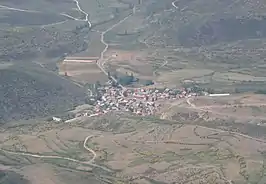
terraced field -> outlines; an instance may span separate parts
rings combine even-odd
[[[208,183],[248,183],[265,181],[264,176],[259,174],[265,172],[264,164],[266,143],[257,141],[241,135],[194,125],[188,125],[164,120],[135,117],[130,115],[113,113],[101,117],[87,118],[79,118],[68,123],[61,123],[57,124],[44,122],[35,126],[27,125],[20,127],[13,127],[1,132],[1,163],[9,164],[9,170],[16,170],[16,165],[21,165],[20,173],[24,173],[25,178],[31,181],[33,172],[37,174],[40,180],[49,177],[49,183],[56,183],[63,176],[71,171],[81,175],[86,172],[88,177],[93,174],[96,178],[95,183],[102,181],[108,183],[169,183],[173,182],[180,183],[197,183],[201,182]]]

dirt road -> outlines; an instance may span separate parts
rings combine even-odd
[[[86,21],[88,23],[89,27],[90,29],[92,25],[90,21],[89,20],[89,14],[87,13],[81,8],[78,0],[74,0],[79,11],[85,15],[85,20],[83,21]]]
[[[89,135],[91,136],[87,136],[84,141],[83,144],[84,149],[85,149],[90,152],[93,156],[90,160],[86,161],[82,161],[67,157],[63,157],[54,155],[44,155],[31,153],[19,152],[11,151],[0,148],[0,150],[6,153],[13,155],[27,156],[37,158],[44,158],[57,159],[61,159],[66,160],[77,163],[88,165],[93,167],[97,167],[102,169],[108,172],[112,172],[111,170],[105,167],[101,166],[98,165],[93,163],[97,156],[97,155],[94,150],[90,149],[87,145],[88,140],[95,136]]]
[[[219,132],[220,133],[225,133],[223,132],[230,133],[231,133],[245,138],[253,140],[264,143],[266,143],[266,140],[252,137],[247,135],[236,132],[228,131],[223,130],[214,128],[210,128],[202,126],[197,126],[199,127],[210,130]],[[204,105],[203,107],[198,107],[194,104],[191,102],[192,98],[188,98],[186,101],[189,106],[190,104],[190,107],[196,110],[207,111],[204,109]],[[219,112],[215,112],[213,113],[217,113]],[[212,112],[211,110],[210,112]]]
[[[172,2],[172,6],[176,9],[178,9],[178,7],[175,3],[178,1],[176,0]]]
[[[104,64],[105,64],[107,60],[104,59],[104,55],[107,51],[109,47],[109,44],[104,41],[104,38],[106,34],[117,26],[124,22],[125,21],[132,15],[134,14],[132,13],[130,14],[123,19],[119,21],[119,22],[108,28],[108,29],[101,33],[101,41],[105,46],[104,50],[101,53],[99,61],[97,63],[100,69],[107,75],[108,75],[108,73],[104,68]],[[118,83],[118,81],[112,76],[111,75],[112,80]],[[120,88],[121,86],[124,90],[126,88],[120,84]]]

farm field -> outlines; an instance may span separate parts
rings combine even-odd
[[[165,119],[177,120],[178,121],[190,121],[199,124],[208,125],[209,127],[218,126],[223,129],[228,130],[232,129],[234,131],[241,132],[248,135],[257,137],[258,136],[265,138],[265,134],[264,132],[266,128],[265,109],[266,102],[265,95],[258,95],[247,93],[245,94],[239,94],[222,97],[214,97],[204,96],[193,98],[188,98],[186,99],[168,103],[162,110],[160,116]]]
[[[17,183],[26,184],[106,184],[164,184],[168,183],[183,184],[265,184],[266,138],[266,87],[265,43],[266,33],[265,3],[261,0],[256,1],[184,0],[57,0],[26,0],[22,2],[17,0],[2,0],[0,4],[0,80],[0,174],[0,183],[7,184]],[[152,104],[142,100],[124,98],[123,90],[127,88],[142,95],[144,90],[135,87],[157,88],[150,94],[163,97]],[[116,82],[123,77],[132,81],[118,89],[115,83],[102,93],[98,93],[100,86],[108,81],[108,74]],[[72,57],[96,57],[97,64],[94,59],[81,62],[65,60]],[[230,93],[229,96],[216,98],[204,95],[206,91],[210,93]],[[142,114],[146,112],[130,112],[135,110],[153,112],[140,117],[132,113]],[[187,92],[196,88],[201,90],[202,94]],[[133,110],[128,107],[128,101],[135,106]],[[118,108],[119,103],[124,103],[122,108]]]
[[[66,122],[57,124],[45,122],[34,126],[24,124],[23,129],[15,127],[1,133],[1,163],[9,164],[9,170],[16,170],[16,164],[24,165],[18,173],[24,174],[26,179],[35,183],[43,183],[40,181],[46,181],[50,183],[56,183],[70,173],[76,173],[75,176],[83,176],[86,171],[87,178],[93,175],[97,178],[91,181],[96,184],[104,181],[114,183],[167,183],[176,182],[182,184],[187,181],[194,183],[202,182],[211,184],[215,183],[244,183],[265,181],[264,177],[257,174],[265,172],[263,164],[264,157],[263,153],[266,149],[266,143],[250,139],[233,133],[225,132],[200,126],[180,123],[171,121],[136,117],[124,114],[113,113],[93,118],[80,118],[67,123]],[[33,175],[37,175],[40,180],[35,180]],[[83,178],[79,183],[85,182]]]
[[[78,62],[70,61],[64,61],[59,64],[59,74],[61,75],[65,75],[65,72],[67,72],[67,76],[71,78],[71,80],[75,81],[82,84],[86,84],[86,83],[90,84],[94,84],[98,81],[102,83],[107,82],[108,80],[107,76],[103,73],[97,65],[94,59],[90,61],[84,62],[76,61]]]

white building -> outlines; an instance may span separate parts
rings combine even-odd
[[[61,118],[53,117],[52,116],[53,121],[60,122],[63,120]]]

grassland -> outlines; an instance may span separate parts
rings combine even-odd
[[[190,121],[199,124],[205,125],[211,128],[219,126],[222,129],[226,130],[230,130],[242,133],[257,137],[265,138],[266,125],[265,112],[265,95],[256,95],[247,93],[245,94],[241,94],[233,95],[226,97],[215,98],[206,96],[207,97],[188,98],[188,99],[171,102],[165,106],[160,113],[162,118],[176,120],[181,121]]]
[[[131,73],[141,79],[153,80],[157,86],[181,86],[188,81],[198,84],[205,88],[212,88],[218,92],[253,91],[263,90],[263,85],[265,81],[263,58],[263,33],[258,25],[264,25],[263,20],[256,21],[259,15],[251,14],[252,19],[247,21],[246,13],[240,11],[239,7],[241,3],[246,10],[254,8],[258,12],[262,12],[263,6],[257,8],[252,4],[240,1],[236,3],[230,1],[226,2],[180,1],[176,2],[178,8],[175,8],[170,0],[160,2],[152,0],[145,1],[139,6],[137,2],[106,0],[91,2],[80,1],[80,5],[84,11],[89,13],[89,18],[92,25],[91,32],[84,26],[84,22],[71,20],[61,13],[65,13],[81,20],[85,17],[75,6],[75,2],[59,2],[63,7],[54,6],[48,15],[53,18],[46,17],[48,10],[44,9],[41,13],[31,12],[25,12],[3,9],[1,13],[14,16],[14,20],[18,17],[24,17],[25,25],[17,25],[14,21],[12,27],[20,37],[27,38],[27,35],[22,34],[23,30],[33,36],[41,26],[53,38],[46,43],[56,44],[42,47],[44,43],[40,40],[31,39],[25,42],[34,42],[43,51],[28,50],[24,52],[14,49],[12,53],[3,55],[3,59],[10,59],[10,54],[13,61],[19,59],[30,60],[38,57],[38,62],[45,64],[54,69],[56,61],[65,54],[79,56],[99,56],[104,47],[100,40],[101,32],[106,30],[132,12],[132,3],[136,6],[135,14],[131,16],[125,21],[106,33],[104,39],[109,44],[109,48],[104,57],[108,62],[104,63],[113,74],[120,75]],[[233,26],[231,32],[240,32],[241,37],[237,38],[230,35],[229,24],[234,21],[237,26],[239,21],[243,22],[244,26],[250,25],[253,19],[255,25],[247,32]],[[29,21],[44,25],[28,25],[29,18],[31,14],[36,14],[36,21]],[[35,11],[40,11],[39,6],[33,4],[30,8]],[[12,7],[14,3],[5,2],[4,6]],[[61,32],[69,38],[65,40],[60,37]],[[43,7],[49,7],[49,2],[42,2]],[[26,8],[25,4],[18,4],[17,8]],[[22,45],[12,41],[11,45]],[[118,54],[116,58],[111,57],[113,53]],[[235,15],[243,18],[232,19]],[[198,38],[194,37],[197,31],[199,32]],[[20,16],[23,12],[30,15]],[[219,3],[219,12],[216,8]],[[60,33],[58,37],[54,32]],[[50,21],[55,21],[55,25]],[[41,38],[38,34],[36,37]],[[129,57],[124,55],[132,55]],[[41,19],[49,22],[44,22]]]
[[[82,84],[87,83],[104,82],[106,78],[95,64],[85,68],[91,70],[86,72],[74,70],[75,76],[73,81],[67,81],[67,78],[58,75],[57,63],[64,57],[86,52],[86,56],[99,56],[105,46],[100,41],[101,34],[96,31],[90,31],[88,24],[85,20],[84,15],[78,8],[74,1],[56,1],[58,2],[38,0],[38,2],[28,1],[22,3],[15,1],[3,1],[0,5],[1,24],[0,36],[2,41],[0,50],[1,74],[2,83],[1,87],[2,97],[0,101],[2,108],[0,111],[0,119],[1,123],[14,120],[48,116],[64,112],[73,108],[77,105],[85,103],[86,96],[85,89],[80,88],[81,85],[76,85],[75,81]],[[92,23],[100,29],[106,29],[111,25],[119,21],[128,10],[128,4],[125,8],[123,3],[119,3],[118,12],[112,12],[112,7],[107,8],[111,2],[104,2],[104,7],[98,7],[98,2],[91,2],[89,6],[93,8],[93,13],[90,8],[91,17],[98,17],[100,21],[96,20]],[[80,2],[82,7],[84,2]],[[10,92],[15,90],[15,94]]]
[[[266,143],[260,142],[232,133],[211,129],[196,125],[152,118],[142,118],[124,114],[111,113],[100,117],[78,119],[69,123],[61,123],[57,124],[45,122],[35,125],[26,125],[18,127],[6,127],[6,131],[1,131],[1,163],[9,166],[9,170],[16,170],[16,165],[24,166],[18,171],[23,174],[25,179],[35,183],[42,181],[49,183],[56,183],[60,181],[71,182],[66,180],[66,175],[72,173],[78,176],[86,176],[93,183],[142,183],[169,183],[174,182],[181,183],[188,182],[197,183],[201,181],[205,183],[246,183],[265,182],[265,177],[259,173],[264,173],[264,162],[265,156],[263,152],[266,148]],[[89,162],[93,157],[92,152],[85,150],[83,146],[84,140],[87,136],[91,136],[86,144],[96,155],[95,160]],[[66,160],[68,157],[81,163]],[[56,156],[61,158],[47,158],[50,156]],[[39,180],[35,180],[33,176],[38,176]],[[43,157],[39,158],[32,155],[38,155]],[[85,179],[77,182],[83,183]]]
[[[95,62],[95,61],[91,60],[93,61],[85,63],[73,62],[68,62],[66,61],[59,63],[59,75],[65,75],[65,70],[67,73],[68,77],[72,80],[82,84],[95,84],[97,81],[103,84],[104,83],[108,81],[108,80],[107,76],[103,73]]]
[[[18,3],[14,1],[3,1],[1,7],[1,30],[0,35],[3,41],[0,58],[3,63],[8,62],[14,64],[21,62],[37,64],[49,70],[57,71],[56,63],[66,56],[100,56],[105,47],[101,40],[102,35],[109,48],[104,54],[104,67],[117,76],[132,73],[139,79],[155,81],[155,86],[182,86],[188,83],[196,84],[206,88],[210,88],[217,92],[228,92],[263,91],[266,78],[263,56],[264,34],[259,25],[264,25],[263,18],[257,20],[264,6],[257,7],[242,1],[236,2],[185,1],[181,0],[176,2],[177,9],[170,0],[164,1],[147,0],[140,4],[126,0],[120,1],[111,0],[87,2],[80,0],[80,5],[83,11],[89,13],[89,19],[92,25],[91,30],[84,20],[85,14],[79,11],[74,1],[60,1],[56,2],[38,0],[41,2],[28,1],[24,3]],[[94,69],[84,73],[84,69],[75,69],[75,80],[84,83],[96,82],[92,78],[100,81],[105,80],[102,74]],[[244,27],[239,29],[234,26],[229,26],[231,22],[238,25],[239,21],[244,22],[243,26],[251,25],[253,19],[254,24],[248,33]],[[250,20],[246,19],[248,15],[239,8],[242,3],[245,10],[255,9],[259,14],[252,14]],[[230,31],[234,33],[239,32],[239,37],[231,37]],[[129,16],[126,20],[120,23],[118,22]],[[131,10],[135,3],[135,11]],[[198,39],[194,36],[198,32]],[[219,12],[217,9],[219,3]]]
[[[141,6],[136,5],[136,13],[127,20],[108,33],[106,36],[109,46],[110,51],[106,53],[107,63],[109,69],[118,75],[131,72],[141,79],[150,79],[154,80],[157,86],[181,86],[188,82],[197,84],[205,88],[211,88],[217,92],[242,92],[263,90],[265,82],[265,69],[263,57],[264,51],[264,33],[261,26],[264,26],[264,18],[257,20],[259,16],[263,17],[262,9],[265,8],[262,1],[258,1],[260,7],[256,6],[252,3],[241,1],[236,2],[230,1],[223,2],[213,1],[184,1],[180,0],[176,2],[178,9],[171,5],[172,1],[144,1]],[[248,16],[245,12],[252,9],[256,10],[259,14],[252,13]],[[109,57],[114,53],[118,54],[116,58]],[[239,7],[243,7],[244,11]]]
[[[4,110],[0,115],[3,120],[30,118],[64,112],[84,102],[84,90],[76,88],[74,83],[59,75],[64,71],[59,62],[66,56],[97,56],[104,55],[102,63],[112,74],[121,75],[131,73],[140,79],[155,81],[155,86],[181,86],[185,84],[196,84],[202,87],[211,88],[218,92],[235,92],[264,90],[265,86],[264,41],[265,35],[263,27],[265,7],[261,1],[256,1],[259,5],[249,1],[228,1],[180,0],[175,2],[176,8],[170,0],[146,0],[140,5],[129,0],[117,0],[79,1],[83,10],[88,13],[92,25],[90,29],[84,19],[85,14],[78,10],[74,1],[37,1],[29,0],[22,3],[14,0],[1,2],[0,22],[1,54],[0,76],[2,97],[0,103]],[[13,182],[10,178],[26,183],[81,183],[167,183],[246,184],[265,183],[265,123],[265,97],[247,94],[225,98],[219,100],[205,97],[175,101],[164,105],[157,117],[137,117],[130,114],[114,112],[97,117],[81,117],[62,123],[49,122],[42,120],[35,120],[19,122],[14,121],[1,126],[0,139],[1,143],[0,160],[0,181],[7,183]],[[73,80],[83,83],[93,83],[98,80],[105,81],[105,77],[94,63],[79,64],[71,63],[66,65]],[[107,51],[103,53],[104,45],[101,36],[108,45]],[[136,5],[134,14],[131,3]]]
[[[44,117],[54,114],[62,113],[73,108],[78,105],[85,103],[86,95],[85,90],[68,81],[67,79],[58,77],[56,73],[51,72],[32,64],[20,64],[10,65],[7,67],[0,69],[0,95],[1,93],[0,102],[1,106],[0,115],[0,124],[5,123],[10,121],[34,118],[35,116]]]

